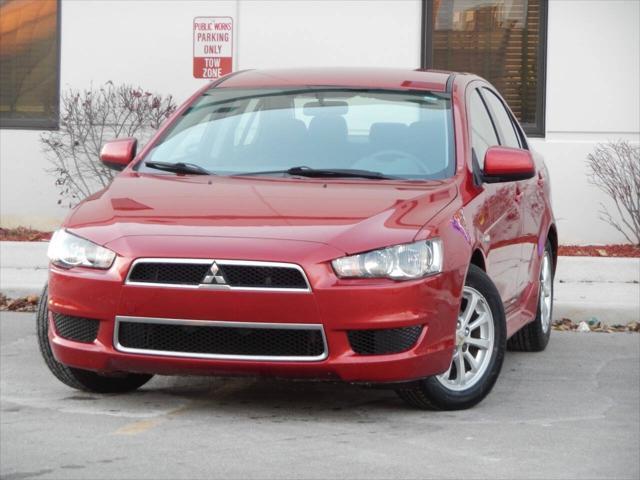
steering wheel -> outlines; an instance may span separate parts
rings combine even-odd
[[[401,150],[388,149],[379,151],[367,157],[375,162],[394,162],[402,159],[412,163],[420,172],[428,175],[433,173],[421,162],[419,158],[412,154]],[[392,157],[391,161],[384,157]]]

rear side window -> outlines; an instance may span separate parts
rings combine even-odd
[[[489,147],[498,145],[499,141],[490,116],[480,95],[478,90],[474,90],[469,98],[469,112],[472,148],[480,167],[484,167],[484,160],[485,154]]]
[[[493,113],[493,116],[502,135],[503,140],[502,145],[515,148],[521,148],[521,146],[518,135],[515,129],[510,116],[501,100],[497,97],[495,93],[487,88],[482,88],[483,95]]]

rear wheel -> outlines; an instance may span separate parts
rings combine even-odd
[[[469,408],[480,402],[492,389],[499,375],[504,357],[506,338],[505,316],[502,301],[493,283],[484,271],[471,264],[465,283],[456,331],[456,343],[449,369],[442,374],[419,381],[406,388],[397,390],[398,395],[409,404],[417,408],[453,410]]]
[[[544,350],[549,342],[551,330],[553,307],[553,257],[551,244],[548,240],[542,258],[539,279],[539,294],[537,312],[535,320],[525,326],[513,335],[508,341],[507,345],[509,350],[533,352]]]
[[[122,393],[132,391],[147,383],[153,375],[133,374],[124,374],[120,376],[104,376],[94,372],[68,367],[58,362],[53,355],[49,342],[48,333],[49,326],[48,315],[48,289],[46,285],[41,296],[36,317],[39,348],[47,366],[57,379],[69,386],[79,390],[98,393]]]

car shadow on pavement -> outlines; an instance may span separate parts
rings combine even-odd
[[[252,408],[260,406],[271,409],[315,408],[334,411],[362,406],[375,406],[379,408],[396,408],[404,406],[391,389],[381,389],[335,381],[312,381],[256,378],[184,377],[166,377],[149,384],[148,390],[174,396],[178,396],[205,404],[234,405],[246,405]]]
[[[179,377],[158,377],[137,392],[128,394],[130,403],[140,401],[158,403],[169,398],[176,400],[183,405],[176,410],[181,414],[191,411],[200,413],[221,413],[255,417],[281,418],[285,420],[325,417],[340,417],[341,422],[345,420],[344,416],[351,416],[354,422],[365,423],[368,416],[373,417],[387,415],[392,412],[398,413],[415,411],[403,403],[391,389],[383,389],[337,382],[299,381],[255,378]]]

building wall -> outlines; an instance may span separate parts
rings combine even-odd
[[[420,64],[421,1],[417,0],[369,1],[212,1],[153,2],[153,9],[147,0],[128,0],[125,14],[110,1],[81,2],[62,0],[61,86],[83,88],[110,80],[138,84],[148,90],[172,94],[180,102],[205,81],[192,78],[192,21],[195,16],[233,16],[235,23],[235,68],[306,66],[393,66],[415,68]],[[553,182],[553,198],[562,243],[610,243],[624,241],[620,234],[598,219],[599,202],[607,200],[585,178],[585,158],[597,142],[621,138],[640,142],[640,99],[637,86],[640,78],[638,21],[640,1],[585,2],[552,0],[549,8],[546,139],[532,139],[533,146],[546,156]],[[67,211],[57,204],[57,193],[38,142],[40,131],[0,130],[0,210],[2,226],[28,225],[44,229],[55,228]]]
[[[532,140],[533,147],[544,155],[551,174],[553,203],[558,225],[560,242],[566,244],[603,243],[621,243],[625,241],[621,234],[597,217],[602,204],[609,205],[609,199],[587,181],[586,158],[598,143],[621,139],[640,143],[640,2],[634,1],[552,0],[549,5],[547,71],[546,137]]]

